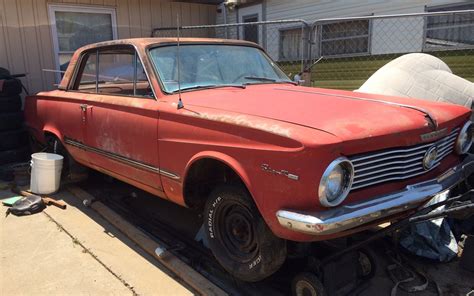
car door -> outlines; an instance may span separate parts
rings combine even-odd
[[[82,116],[85,127],[83,149],[88,151],[90,166],[136,186],[161,196],[163,191],[159,174],[158,149],[158,103],[155,99],[148,79],[135,50],[132,46],[112,46],[98,49],[83,57],[81,63],[87,64],[89,59],[95,58],[96,71],[93,83],[81,83],[83,78],[79,78],[79,83],[74,86],[78,92],[87,92],[86,98],[81,107]],[[88,74],[84,72],[77,75],[79,76]]]

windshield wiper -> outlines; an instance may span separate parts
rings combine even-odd
[[[296,82],[283,80],[278,81],[275,79],[264,77],[258,77],[250,76],[246,76],[245,79],[251,80],[255,80],[272,83],[279,83],[279,84],[283,83],[287,83],[295,85],[299,85]],[[247,85],[252,84],[257,84],[255,83],[243,83]]]
[[[181,91],[185,91],[199,89],[209,89],[225,87],[235,87],[245,89],[246,87],[246,85],[240,84],[222,84],[218,85],[200,85],[182,88],[181,87]],[[176,93],[179,91],[177,90],[176,90],[171,93]]]
[[[276,82],[276,79],[269,78],[265,77],[247,76],[246,76],[243,78],[250,80],[267,81],[272,82]]]

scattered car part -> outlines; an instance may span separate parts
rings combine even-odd
[[[159,258],[163,258],[167,256],[170,252],[182,250],[186,247],[185,246],[181,244],[179,244],[172,246],[168,247],[160,246],[155,249],[155,253]]]
[[[47,196],[40,196],[40,199],[41,197],[45,205],[53,205],[61,209],[66,209],[67,207],[67,205],[63,202]],[[22,190],[17,189],[19,188],[14,187],[13,189],[12,187],[12,192],[19,194],[25,197],[38,196],[39,196],[30,192]]]
[[[292,282],[292,296],[325,296],[329,294],[327,294],[323,285],[315,274],[308,272],[304,272],[295,276]]]
[[[24,197],[17,201],[10,207],[7,209],[6,214],[7,216],[11,213],[17,216],[29,215],[34,214],[40,212],[45,208],[45,204],[41,197],[37,195],[31,195]]]

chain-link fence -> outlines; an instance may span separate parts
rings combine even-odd
[[[474,82],[474,11],[459,11],[397,15],[343,18],[319,20],[313,24],[311,53],[313,60],[323,57],[312,69],[312,86],[353,90],[359,87],[378,69],[390,61],[406,53],[413,53],[424,52],[438,57],[448,64],[453,73]]]
[[[232,39],[240,39],[254,42],[260,45],[280,67],[284,70],[286,74],[292,77],[296,74],[302,72],[305,63],[311,60],[308,50],[309,48],[309,35],[312,27],[302,20],[283,20],[281,21],[251,22],[217,25],[189,26],[182,26],[179,33],[181,37],[202,37]],[[172,28],[158,28],[153,30],[152,37],[176,37],[178,32],[176,27]]]
[[[353,90],[359,87],[378,69],[391,60],[406,53],[423,52],[437,56],[447,63],[453,73],[474,82],[474,10],[464,10],[462,11],[444,11],[440,12],[343,18],[322,19],[310,24],[302,20],[291,20],[256,22],[249,19],[242,23],[198,26],[182,26],[180,32],[181,37],[203,37],[237,39],[243,39],[260,44],[288,75],[293,78],[296,73],[306,72],[305,78],[311,86]],[[153,37],[177,37],[177,28],[158,28],[153,31]]]

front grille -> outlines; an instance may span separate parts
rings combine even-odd
[[[397,148],[357,155],[350,158],[354,166],[354,182],[351,190],[354,190],[381,183],[391,181],[407,179],[419,175],[423,174],[435,168],[440,165],[440,161],[449,154],[453,152],[455,143],[460,128],[456,128],[449,135],[435,142],[403,148]],[[423,165],[423,158],[428,149],[434,145],[438,146],[438,155],[435,163],[431,169],[426,170]]]

